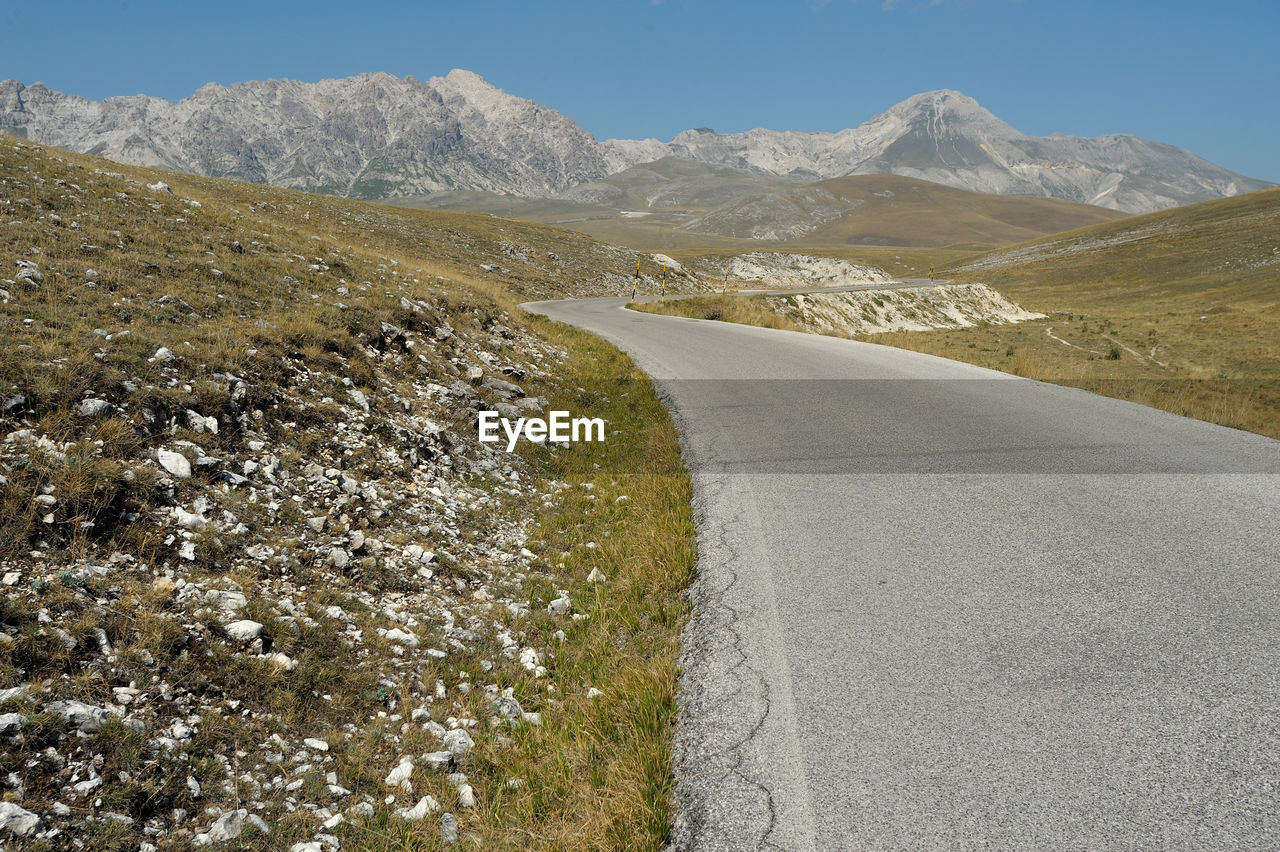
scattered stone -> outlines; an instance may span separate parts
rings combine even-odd
[[[245,595],[237,590],[209,589],[204,593],[204,600],[209,605],[227,613],[234,613],[247,605],[247,599]]]
[[[298,665],[296,660],[283,653],[276,652],[267,658],[270,662],[279,668],[288,671],[292,671],[296,669]]]
[[[401,809],[396,812],[403,819],[410,821],[420,821],[430,814],[441,809],[438,803],[431,795],[426,795],[421,798],[413,808],[407,809]]]
[[[453,761],[454,753],[446,750],[446,751],[431,752],[424,755],[422,759],[427,768],[433,771],[438,771],[446,769],[450,767]]]
[[[217,843],[230,841],[240,836],[247,813],[247,809],[239,809],[224,814],[211,825],[207,833],[211,841]]]
[[[17,837],[26,837],[39,832],[43,830],[43,823],[38,815],[27,810],[14,803],[6,801],[0,801],[0,832],[6,831]]]
[[[395,344],[403,345],[407,340],[405,333],[402,329],[395,325],[384,321],[380,321],[380,330],[383,340]]]
[[[98,733],[108,718],[108,713],[105,709],[77,701],[56,701],[45,704],[43,708],[44,712],[55,713],[63,717],[72,727],[85,733]]]
[[[398,628],[394,628],[385,632],[384,636],[388,641],[410,647],[418,647],[420,643],[416,636],[412,633]]]
[[[72,788],[78,795],[88,795],[102,786],[104,782],[103,778],[95,773],[92,777],[84,781],[73,784]]]
[[[607,577],[597,568],[593,568],[587,577],[587,582],[595,584],[607,582]]]
[[[513,383],[492,377],[482,381],[482,386],[497,391],[501,394],[509,398],[521,397],[525,396],[525,391],[519,386]]]
[[[0,736],[11,736],[20,733],[24,726],[27,718],[20,714],[14,713],[7,713],[5,714],[0,714]]]
[[[376,812],[372,804],[368,802],[361,802],[347,809],[347,816],[368,818],[373,817]]]
[[[223,626],[228,638],[237,641],[248,642],[260,637],[265,626],[258,622],[250,620],[237,620]]]
[[[402,757],[398,765],[389,773],[384,782],[389,787],[409,786],[409,780],[413,773],[414,767],[412,760],[408,757]]]
[[[444,813],[441,818],[441,841],[443,845],[448,846],[455,844],[458,840],[458,826],[456,817],[450,813]]]
[[[163,469],[171,475],[179,479],[189,479],[193,473],[190,461],[180,453],[164,450],[157,450],[157,461]]]
[[[492,706],[495,711],[500,717],[510,720],[517,720],[522,718],[524,712],[523,709],[517,700],[509,696],[502,696],[495,700]]]
[[[218,434],[218,423],[217,418],[212,416],[206,417],[191,409],[187,409],[185,412],[189,428],[198,433]]]
[[[105,400],[96,398],[91,398],[83,401],[78,408],[78,412],[81,417],[92,418],[111,412],[112,404]]]
[[[468,732],[462,728],[447,731],[443,739],[443,745],[450,753],[456,756],[466,755],[474,746],[474,741]]]
[[[560,616],[569,613],[572,608],[572,603],[569,597],[563,596],[555,599],[550,602],[547,607],[547,612],[553,616]]]
[[[308,748],[317,751],[324,752],[328,752],[330,747],[327,741],[315,738],[305,738],[302,743]]]
[[[171,507],[171,512],[175,522],[180,528],[191,530],[197,530],[206,526],[208,522],[205,518],[198,514],[187,512],[179,507]]]
[[[214,483],[224,482],[234,488],[238,488],[248,484],[249,480],[248,478],[230,471],[223,470],[216,473],[213,477]]]
[[[476,800],[473,788],[468,784],[462,784],[457,789],[457,798],[459,806],[465,808],[472,808],[476,806]]]

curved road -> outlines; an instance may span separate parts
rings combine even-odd
[[[1280,442],[1065,388],[1034,382],[924,355],[830,338],[626,311],[620,299],[539,303],[525,307],[596,333],[625,349],[656,381],[676,418],[695,483],[700,565],[686,641],[677,750],[677,807],[672,847],[696,850],[930,848],[1277,848],[1280,837]]]

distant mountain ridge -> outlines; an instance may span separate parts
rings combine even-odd
[[[277,80],[206,86],[177,103],[145,96],[122,97],[96,102],[11,80],[0,82],[0,130],[19,132],[33,140],[136,165],[166,168],[357,198],[386,198],[465,188],[543,197],[608,173],[598,142],[575,123],[552,109],[501,92],[470,72],[455,70],[445,77],[424,81],[379,73],[313,83]]]
[[[0,131],[15,132],[34,140],[129,162],[361,198],[396,198],[452,190],[479,190],[548,199],[644,163],[672,156],[755,175],[772,175],[800,182],[863,174],[897,174],[979,192],[1046,196],[1132,212],[1144,212],[1262,189],[1272,184],[1228,171],[1179,148],[1126,135],[1086,138],[1065,136],[1031,137],[1019,132],[961,93],[945,90],[916,95],[860,125],[831,134],[757,129],[733,135],[690,129],[670,140],[598,140],[554,109],[503,92],[469,71],[458,70],[426,81],[380,73],[314,83],[277,80],[206,86],[177,103],[141,95],[95,102],[12,80],[0,82]]]
[[[859,126],[834,133],[783,132],[760,129],[728,135],[688,130],[676,136],[668,146],[670,155],[771,173],[803,176],[812,180],[864,174],[891,174],[919,178],[962,189],[995,194],[1039,195],[1137,213],[1267,188],[1271,184],[1228,171],[1182,149],[1128,135],[1110,135],[1092,139],[1060,135],[1033,137],[1024,135],[958,91],[942,90],[915,95]],[[632,142],[608,143],[628,150]]]

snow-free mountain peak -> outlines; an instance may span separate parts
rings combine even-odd
[[[691,129],[664,143],[655,139],[598,141],[572,120],[551,108],[500,90],[473,72],[458,69],[426,81],[379,72],[313,83],[273,80],[206,86],[177,103],[141,95],[94,102],[14,80],[0,82],[0,131],[129,163],[158,166],[353,197],[393,198],[461,188],[547,198],[638,165],[673,157],[801,182],[852,175],[891,173],[982,192],[1051,196],[1134,213],[1264,188],[1269,185],[1220,168],[1178,148],[1121,135],[1089,139],[1057,135],[1039,138],[1024,136],[963,93],[946,89],[915,95],[863,123],[835,133],[757,129],[731,135]]]
[[[978,132],[984,135],[1001,136],[1020,136],[1019,132],[980,105],[977,100],[958,91],[943,89],[919,94],[902,101],[867,123],[874,124],[878,119],[892,118],[911,126],[921,125],[932,128],[939,133],[967,133]]]

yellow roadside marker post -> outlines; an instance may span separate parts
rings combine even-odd
[[[633,284],[633,291],[631,299],[634,302],[636,298],[640,276],[640,266],[641,262],[638,257]]]
[[[934,264],[932,262],[930,265],[930,280],[935,280]]]
[[[665,304],[665,294],[667,275],[667,266],[664,262],[663,266],[660,299],[660,304]]]

